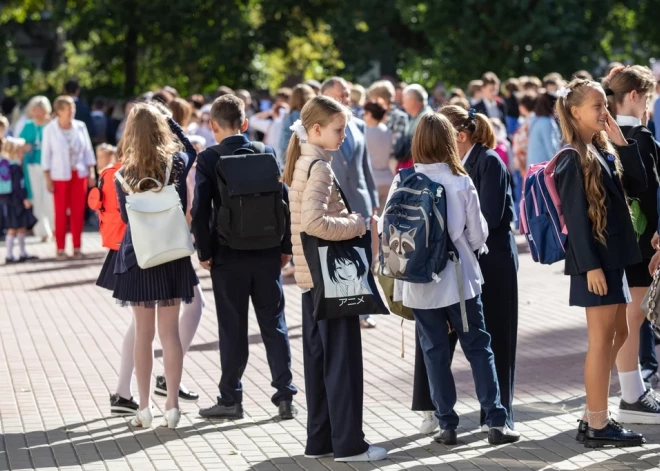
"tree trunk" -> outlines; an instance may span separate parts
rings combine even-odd
[[[125,77],[124,94],[125,98],[131,98],[135,95],[135,91],[137,84],[138,62],[138,32],[134,25],[130,25],[127,30],[124,54]]]

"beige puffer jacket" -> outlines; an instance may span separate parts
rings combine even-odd
[[[291,185],[289,189],[289,199],[291,215],[291,229],[296,282],[300,288],[307,289],[313,288],[313,283],[310,271],[303,252],[301,237],[301,232],[326,240],[347,240],[366,234],[366,227],[361,217],[355,214],[349,214],[333,182],[331,166],[331,156],[320,147],[310,144],[301,144],[301,155],[296,164]],[[309,167],[315,160],[323,160],[314,164],[308,181]]]

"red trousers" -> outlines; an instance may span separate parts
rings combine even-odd
[[[55,227],[55,234],[57,250],[60,251],[65,249],[65,242],[67,230],[67,223],[72,236],[74,249],[80,249],[84,222],[84,213],[86,201],[87,179],[79,177],[77,171],[73,171],[71,179],[67,181],[53,181],[54,187]]]

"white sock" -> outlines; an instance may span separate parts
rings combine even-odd
[[[19,244],[20,256],[23,257],[27,257],[28,255],[26,251],[25,242],[26,234],[24,233],[19,233],[17,236]]]
[[[179,331],[182,348],[184,355],[185,355],[191,345],[202,317],[202,314],[205,303],[200,284],[197,284],[194,288],[194,297],[191,304],[184,304],[183,307],[179,322]]]
[[[639,366],[637,369],[629,372],[619,372],[618,375],[621,388],[622,400],[629,404],[636,403],[639,399],[646,391]]]
[[[132,316],[133,319],[125,335],[122,346],[120,359],[120,363],[116,393],[123,398],[129,399],[133,396],[132,391],[131,384],[134,368],[134,354],[135,332],[135,325],[134,316]]]
[[[6,252],[7,250],[6,258],[9,259],[14,259],[13,255],[13,251],[15,236],[13,235],[7,235],[6,238]]]

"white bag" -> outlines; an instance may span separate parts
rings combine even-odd
[[[116,172],[115,177],[127,194],[126,199],[126,206],[133,245],[139,268],[146,269],[160,265],[192,255],[194,251],[191,235],[187,223],[175,185],[168,184],[172,168],[172,160],[167,167],[165,180],[166,186],[154,179],[149,177],[143,179],[138,182],[137,190],[145,180],[151,180],[157,184],[156,188],[142,192],[134,192],[126,183],[120,172]]]

